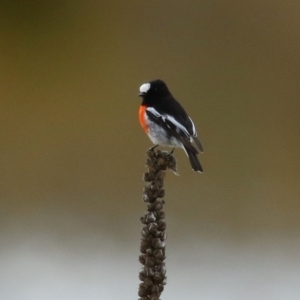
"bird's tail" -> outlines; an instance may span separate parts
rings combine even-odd
[[[186,147],[184,147],[186,153],[189,158],[191,166],[194,171],[202,173],[203,171],[203,169],[197,157],[197,155],[198,151],[195,149],[197,151],[192,151],[194,150]]]

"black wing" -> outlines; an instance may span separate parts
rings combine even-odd
[[[192,152],[192,153],[197,154],[199,153],[197,149],[192,145],[191,140],[191,136],[187,129],[181,124],[178,122],[172,117],[166,117],[162,115],[153,108],[147,108],[146,111],[148,118],[155,123],[161,126],[169,135],[174,137],[178,139],[183,145],[185,149],[187,149]]]

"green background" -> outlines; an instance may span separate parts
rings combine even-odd
[[[183,105],[193,119],[205,150],[200,159],[204,169],[203,175],[193,172],[183,151],[175,150],[180,176],[169,172],[166,177],[167,265],[168,283],[161,299],[288,299],[299,299],[300,253],[300,144],[299,91],[300,69],[300,1],[204,1],[109,1],[55,0],[25,1],[7,0],[0,3],[0,255],[0,293],[3,300],[137,299],[139,265],[138,260],[141,226],[139,219],[146,207],[142,200],[142,175],[145,170],[145,152],[152,144],[138,124],[139,87],[142,83],[158,78],[165,80],[173,94]]]

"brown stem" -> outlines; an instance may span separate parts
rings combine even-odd
[[[170,152],[157,150],[156,152],[154,148],[150,148],[146,153],[148,157],[147,162],[148,171],[144,175],[145,186],[143,192],[143,199],[147,204],[147,210],[141,218],[141,220],[143,227],[141,232],[142,236],[140,249],[141,253],[139,260],[142,265],[142,269],[139,274],[139,278],[142,282],[140,283],[138,292],[139,300],[159,300],[162,292],[166,283],[166,267],[164,261],[166,257],[165,252],[166,230],[166,224],[164,220],[165,214],[162,209],[165,202],[158,198],[163,198],[165,194],[163,187],[166,170],[171,168],[176,174],[176,161],[174,157]]]

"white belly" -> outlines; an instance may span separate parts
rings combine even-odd
[[[150,139],[154,144],[158,144],[164,146],[176,147],[180,147],[183,148],[183,147],[182,143],[177,140],[176,138],[172,137],[170,137],[164,129],[160,126],[153,122],[148,118],[148,120],[149,130],[148,135]]]

